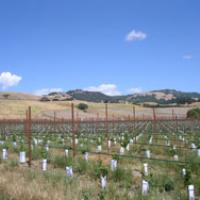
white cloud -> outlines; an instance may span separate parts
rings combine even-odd
[[[194,57],[190,54],[185,54],[183,57],[183,59],[188,60],[190,60]]]
[[[83,89],[87,91],[92,91],[101,92],[105,94],[110,96],[121,95],[121,94],[118,90],[116,85],[114,84],[102,84],[98,86],[91,86],[87,88]]]
[[[128,93],[132,94],[136,94],[143,93],[143,89],[138,87],[134,88],[132,88],[128,90]]]
[[[64,90],[61,88],[42,88],[44,89],[40,89],[33,92],[34,95],[41,96],[46,95],[52,92],[61,92]]]
[[[9,72],[2,72],[0,75],[0,84],[3,90],[7,89],[7,88],[15,86],[19,84],[19,83],[22,79],[23,78],[15,74],[13,74]]]
[[[142,40],[146,39],[147,35],[147,34],[141,31],[137,31],[133,30],[132,31],[128,33],[126,37],[126,41],[131,41]]]

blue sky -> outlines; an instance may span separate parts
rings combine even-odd
[[[171,88],[186,91],[195,91],[200,92],[199,76],[200,72],[200,27],[199,23],[200,15],[200,0],[194,0],[83,0],[0,0],[0,91],[17,91],[33,93],[34,92],[41,93],[55,89],[64,90],[79,88],[102,91],[108,94],[123,94],[131,92],[146,91],[154,89]]]

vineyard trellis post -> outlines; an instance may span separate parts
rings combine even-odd
[[[109,132],[108,127],[108,104],[109,103],[105,102],[105,128],[106,134],[107,144],[107,148],[109,151],[108,145],[109,147],[108,143],[109,137],[108,130]]]
[[[99,113],[97,113],[96,116],[96,133],[98,133],[99,123]]]
[[[31,112],[31,106],[29,106],[27,111],[26,112],[25,128],[25,131],[28,143],[28,166],[31,167],[32,163],[32,144],[31,146],[32,142],[32,127]]]
[[[28,139],[28,137],[26,136],[28,136],[27,132],[28,134],[27,126],[28,112],[28,110],[26,110],[25,113],[24,126],[24,134],[26,139]],[[28,143],[28,142],[27,141],[27,143]]]
[[[153,108],[153,133],[157,132],[156,131],[156,119],[157,121],[156,116],[155,108]]]
[[[54,133],[56,129],[56,112],[54,110],[54,127],[53,125],[54,129]]]
[[[132,109],[133,113],[133,135],[135,143],[136,143],[136,131],[135,133],[136,127],[136,112],[134,104]]]
[[[172,109],[172,120],[174,120],[174,109]]]
[[[73,157],[77,156],[76,155],[76,151],[75,136],[75,128],[74,113],[74,103],[72,103],[71,106],[71,120],[72,134],[73,141],[72,142],[73,148],[72,146],[73,152]]]
[[[112,131],[114,134],[115,128],[115,116],[113,112],[112,117]]]
[[[135,106],[133,106],[133,118],[134,122],[133,126],[134,124],[133,128],[134,126],[134,132],[136,127],[135,124],[136,126],[135,119],[136,117]]]
[[[175,129],[177,133],[178,131],[178,117],[176,113],[175,118],[176,128]]]

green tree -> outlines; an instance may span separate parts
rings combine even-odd
[[[88,108],[88,105],[84,103],[79,103],[77,106],[78,109],[83,111],[86,112]]]

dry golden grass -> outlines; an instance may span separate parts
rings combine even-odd
[[[32,106],[32,116],[35,117],[53,117],[54,111],[56,112],[56,116],[59,118],[69,118],[71,115],[70,108],[71,110],[71,102],[44,102],[29,100],[0,100],[0,118],[22,118],[25,116],[25,112],[28,106]],[[88,112],[84,112],[79,110],[75,108],[76,116],[83,117],[97,117],[97,113],[98,113],[100,118],[105,116],[105,105],[102,103],[94,103],[86,102],[89,106]],[[125,116],[132,115],[132,105],[128,104],[109,104],[109,108],[110,118],[114,114],[115,117],[121,117]],[[75,106],[81,102],[79,101],[73,101],[75,105]],[[142,108],[138,106],[137,105],[137,110],[142,110]]]
[[[32,114],[33,118],[39,117],[44,118],[53,118],[55,112],[57,118],[71,118],[71,102],[42,102],[35,100],[0,100],[0,119],[5,118],[25,118],[25,112],[28,106],[32,106]],[[97,112],[100,118],[105,118],[105,104],[101,103],[84,102],[88,104],[89,108],[87,112],[79,111],[75,106],[75,116],[83,118],[97,118]],[[134,115],[132,110],[133,104],[114,103],[108,105],[109,117],[110,119],[119,117],[122,118]],[[172,113],[172,108],[175,114],[182,116],[185,116],[187,111],[193,107],[191,106],[189,107],[165,108],[160,108],[156,109],[157,116],[161,116],[170,117]],[[151,108],[145,108],[141,106],[135,106],[136,110],[136,117],[152,117],[153,113]],[[82,101],[73,101],[76,106]],[[194,107],[199,105],[193,104]]]
[[[47,172],[42,172],[41,169],[40,160],[34,160],[31,169],[24,165],[17,164],[17,155],[11,157],[11,152],[8,161],[0,162],[0,200],[65,200],[63,199],[72,200],[98,200],[98,195],[102,191],[99,184],[99,180],[94,177],[94,168],[88,167],[84,174],[76,171],[78,165],[74,161],[74,175],[73,179],[67,178],[64,168],[55,168],[50,161]],[[139,200],[144,199],[139,196],[141,189],[143,162],[131,159],[123,159],[119,161],[119,167],[120,167],[126,170],[130,170],[131,174],[126,174],[128,179],[124,181],[120,182],[113,181],[111,173],[108,177],[108,187],[105,192],[105,200],[133,200],[131,199]],[[170,193],[160,193],[158,189],[152,190],[148,199],[153,200],[165,199],[169,200],[175,199],[177,190]],[[175,171],[171,170],[166,172],[165,164],[161,165],[157,165],[148,163],[150,164],[150,173],[162,175],[167,173],[167,175],[176,176]],[[100,158],[105,166],[109,166],[111,156],[101,155]],[[90,155],[89,164],[94,164],[99,159],[98,155]],[[54,150],[52,153],[54,156],[59,155],[64,155],[63,151]],[[131,186],[126,186],[130,179],[131,177]],[[84,198],[85,194],[88,198]],[[182,193],[185,193],[184,188]],[[77,155],[77,161],[79,160]]]
[[[0,116],[2,118],[22,118],[25,116],[25,112],[29,105],[30,106],[32,107],[32,113],[33,117],[41,117],[44,112],[58,110],[69,109],[66,105],[66,103],[62,102],[57,103],[51,102],[45,102],[35,101],[31,101],[25,100],[27,101],[17,100],[0,100],[0,111],[1,109]]]
[[[22,167],[10,168],[5,165],[0,167],[1,178],[0,181],[0,194],[8,199],[23,200],[64,200],[68,199],[69,200],[80,199],[79,196],[83,190],[92,190],[95,194],[97,183],[96,184],[88,178],[83,176],[75,177],[74,180],[67,180],[64,170],[53,170],[44,173],[36,169],[30,169],[26,167]]]
[[[41,97],[30,94],[15,92],[0,92],[0,99],[5,100],[5,99],[12,100],[39,100],[39,98]]]

